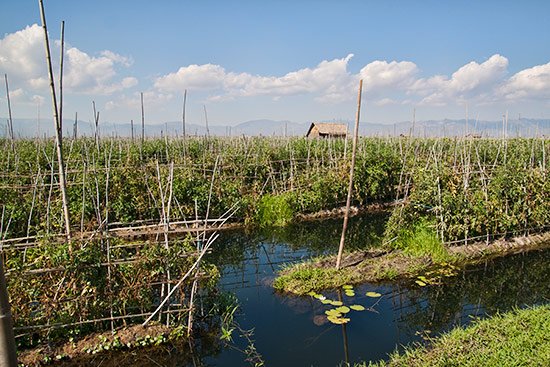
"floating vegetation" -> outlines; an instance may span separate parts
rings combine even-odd
[[[346,306],[341,306],[336,309],[339,313],[345,314],[349,312],[350,312],[350,308]]]
[[[334,324],[344,324],[350,322],[351,318],[342,316],[347,315],[353,310],[358,312],[367,310],[363,305],[355,304],[347,306],[342,301],[330,300],[325,296],[312,291],[307,294],[315,299],[319,299],[322,304],[327,305],[329,304],[335,307],[324,311],[326,316],[327,320]],[[351,285],[344,285],[342,288],[347,296],[351,297],[355,296],[355,292]],[[371,296],[369,297],[380,297],[381,295],[375,292],[369,292],[366,294]]]
[[[381,296],[381,294],[377,292],[370,291],[366,293],[366,296],[369,297],[373,298],[377,298]]]
[[[446,277],[452,277],[458,275],[458,267],[452,264],[446,263],[442,263],[440,268],[435,269],[427,272],[423,275],[418,276],[415,280],[415,283],[420,286],[423,287],[427,285],[438,285],[442,284],[442,279]]]

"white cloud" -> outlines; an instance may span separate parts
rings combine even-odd
[[[407,87],[414,83],[418,70],[417,66],[413,62],[403,61],[401,62],[393,61],[389,63],[385,61],[381,61],[377,60],[370,63],[361,69],[358,76],[363,79],[366,92],[367,91],[376,91],[382,89],[402,89]]]
[[[108,50],[100,52],[99,56],[92,56],[74,47],[67,46],[66,50],[64,68],[64,86],[67,92],[97,95],[98,94],[110,94],[137,85],[137,78],[129,77],[119,80],[119,67],[128,68],[132,63],[131,59]],[[45,93],[49,84],[43,42],[43,30],[36,23],[21,30],[7,35],[0,39],[0,70],[8,75],[11,85],[25,90]],[[59,55],[60,41],[53,41],[52,55],[54,64],[59,64]],[[54,73],[58,72],[54,65]]]
[[[154,85],[159,90],[165,92],[182,91],[186,89],[208,90],[217,93],[209,100],[218,100],[231,99],[237,97],[245,97],[265,95],[276,97],[291,95],[312,93],[319,94],[320,98],[335,99],[340,99],[349,92],[345,90],[353,76],[347,71],[347,64],[353,55],[351,54],[344,58],[327,61],[323,61],[314,68],[305,68],[291,72],[279,77],[254,75],[247,73],[240,73],[228,72],[222,67],[218,65],[207,64],[182,67],[176,72],[157,78]]]
[[[218,65],[207,64],[203,65],[190,65],[185,67],[181,67],[177,72],[168,74],[156,79],[154,85],[157,89],[170,92],[181,91],[185,89],[204,90],[218,89],[222,87],[226,74],[225,69]]]
[[[480,64],[474,61],[463,66],[453,73],[450,78],[444,76],[438,75],[425,79],[418,79],[411,86],[409,90],[409,94],[417,94],[426,96],[421,100],[421,104],[428,105],[445,105],[452,101],[473,100],[477,100],[483,102],[494,99],[496,91],[505,80],[507,74],[508,60],[501,55],[495,54],[486,61]]]
[[[502,88],[500,92],[506,99],[513,100],[535,99],[546,98],[550,98],[550,63],[536,66],[521,71],[512,76]]]

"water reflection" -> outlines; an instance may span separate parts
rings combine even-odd
[[[550,296],[550,250],[544,250],[492,260],[480,265],[468,267],[453,278],[446,278],[442,285],[421,287],[412,282],[384,284],[366,284],[355,287],[355,295],[351,297],[334,290],[322,293],[329,298],[342,301],[346,305],[359,304],[369,310],[358,312],[350,311],[350,323],[343,325],[334,325],[326,321],[324,312],[333,306],[325,305],[311,297],[297,297],[274,292],[271,283],[277,270],[285,264],[336,250],[340,235],[341,220],[301,223],[282,229],[251,232],[237,231],[223,233],[210,257],[222,270],[220,289],[236,294],[240,307],[236,320],[243,330],[254,330],[248,341],[234,333],[232,346],[225,345],[215,338],[202,337],[195,340],[193,358],[183,347],[167,350],[156,362],[168,366],[248,366],[244,352],[251,344],[261,354],[266,366],[336,366],[344,362],[352,364],[359,361],[385,359],[390,352],[412,342],[422,342],[427,330],[432,337],[455,326],[469,323],[473,316],[485,316],[519,307],[549,302]],[[386,214],[380,213],[353,219],[350,224],[349,249],[353,246],[360,248],[379,245]],[[120,357],[114,365],[103,359],[102,366],[149,365],[156,364],[145,360],[125,364]],[[380,292],[381,298],[366,297],[368,291]],[[141,357],[149,351],[135,352]]]

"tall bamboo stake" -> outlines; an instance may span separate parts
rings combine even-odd
[[[0,255],[0,366],[11,367],[18,367],[15,340],[13,330],[13,320],[9,303],[5,277],[4,274],[3,259]]]
[[[94,136],[96,147],[96,148],[99,155],[99,125],[98,127],[99,121],[99,111],[96,112],[96,110],[95,101],[92,101],[93,110],[94,120]]]
[[[43,0],[39,0],[39,4],[41,16],[42,26],[44,31],[46,59],[48,66],[48,71],[50,82],[50,87],[52,98],[52,104],[56,135],[56,146],[58,162],[59,178],[59,183],[62,196],[63,208],[66,231],[67,240],[70,241],[71,237],[69,212],[68,207],[68,199],[66,189],[66,183],[64,163],[63,159],[62,140],[62,128],[59,116],[57,105],[56,95],[50,50],[46,21],[43,3]]]
[[[75,112],[75,120],[73,126],[73,139],[77,139],[78,131],[78,114],[79,113]]]
[[[354,133],[352,147],[352,158],[350,170],[350,175],[346,205],[346,209],[344,219],[338,253],[336,265],[336,270],[340,269],[342,255],[344,246],[345,238],[349,216],[350,207],[353,188],[353,179],[355,163],[359,124],[361,103],[362,89],[363,81],[361,78],[359,86],[356,117]]]
[[[205,117],[205,119],[206,133],[208,138],[210,134],[209,133],[208,119],[207,114],[206,106],[204,105],[203,105]]]
[[[186,134],[186,105],[187,93],[187,89],[185,89],[184,92],[183,102],[182,119],[182,131],[183,137],[185,140]]]
[[[14,136],[13,125],[11,107],[8,82],[7,74],[5,74],[6,95],[7,99],[8,111],[9,116],[8,123],[8,131],[10,138],[13,144]]]
[[[63,119],[62,117],[63,115],[63,71],[64,49],[64,21],[62,21],[61,24],[61,34],[60,57],[60,64],[59,87],[59,128],[62,132]]]
[[[141,141],[142,146],[144,142],[144,111],[143,96],[143,92],[140,93],[141,107],[141,120],[142,126]]]

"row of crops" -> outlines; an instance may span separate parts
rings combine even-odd
[[[220,216],[237,202],[240,207],[234,218],[246,223],[262,225],[286,224],[298,213],[308,213],[341,206],[345,200],[349,166],[350,149],[344,140],[310,140],[302,138],[194,138],[183,139],[152,139],[141,143],[126,139],[104,139],[99,143],[91,139],[68,140],[64,142],[70,217],[73,232],[92,230],[106,224],[163,221],[170,206],[170,220],[190,218],[207,213],[213,218]],[[550,225],[549,141],[545,139],[466,139],[362,138],[359,143],[355,179],[354,202],[359,205],[377,202],[399,202],[388,226],[388,235],[422,217],[433,223],[440,238],[445,242],[475,237],[532,230]],[[58,182],[54,142],[50,140],[17,140],[14,144],[4,139],[0,144],[3,153],[0,159],[0,209],[2,213],[2,237],[10,238],[63,232],[62,202]]]

